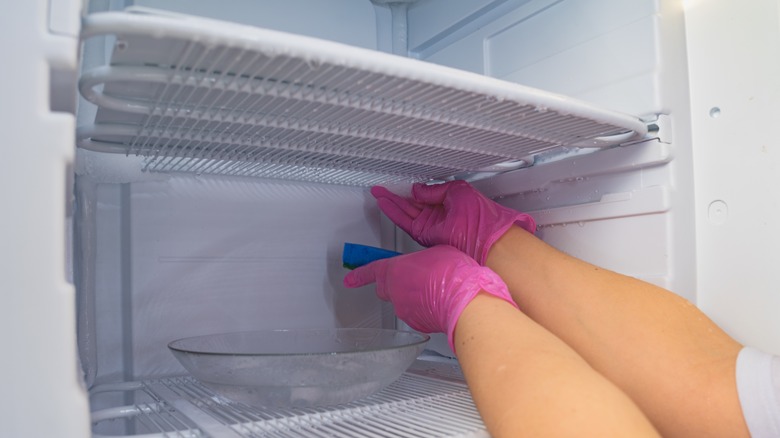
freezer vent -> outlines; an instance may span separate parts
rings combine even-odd
[[[281,410],[264,410],[225,401],[190,377],[173,378],[120,385],[109,389],[131,390],[137,393],[135,405],[101,410],[93,413],[94,437],[117,435],[116,431],[100,432],[101,423],[111,423],[120,418],[126,418],[132,421],[133,434],[145,437],[384,437],[446,437],[455,436],[488,437],[482,421],[475,409],[467,388],[464,384],[407,373],[398,381],[375,396],[353,403],[332,408]]]
[[[576,147],[604,147],[644,135],[646,125],[636,118],[603,110],[560,96],[486,77],[402,57],[289,34],[194,17],[135,10],[94,14],[85,20],[84,38],[112,34],[116,39],[110,64],[84,73],[80,81],[81,94],[99,107],[94,124],[79,129],[79,145],[83,148],[145,157],[145,171],[186,172],[256,176],[359,185],[441,179],[466,172],[499,171],[526,165],[534,154],[561,146]]]

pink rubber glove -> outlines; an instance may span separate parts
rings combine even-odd
[[[395,194],[380,186],[372,187],[371,192],[377,200],[378,207],[397,225],[423,246],[442,244],[454,246],[475,259],[480,265],[484,265],[490,247],[515,223],[531,233],[535,233],[536,225],[534,219],[530,216],[502,206],[487,198],[465,181],[453,181],[448,183],[433,185],[415,184],[412,188],[412,199],[408,200]]]
[[[447,334],[450,347],[454,350],[453,338],[456,322],[469,302],[482,291],[505,300],[517,308],[508,291],[507,287],[498,275],[488,268],[479,266],[474,260],[457,249],[449,246],[441,245],[421,251],[376,261],[349,272],[344,279],[344,285],[353,288],[376,282],[376,293],[380,299],[392,302],[398,317],[416,330],[427,333],[442,332]]]

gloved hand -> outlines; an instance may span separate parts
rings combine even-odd
[[[427,333],[442,332],[447,334],[450,347],[454,350],[453,338],[456,322],[468,303],[482,291],[505,300],[517,308],[503,280],[489,268],[479,266],[473,259],[457,249],[449,246],[440,245],[422,251],[376,261],[349,272],[344,279],[344,286],[352,288],[376,282],[376,293],[380,299],[392,302],[398,317],[416,330]]]
[[[380,209],[397,225],[423,246],[442,244],[454,246],[469,255],[481,265],[484,265],[490,247],[515,223],[531,233],[535,233],[536,225],[534,219],[530,216],[502,206],[487,198],[465,181],[453,181],[448,183],[433,185],[415,184],[412,188],[412,199],[408,200],[392,193],[383,187],[375,186],[371,190]]]

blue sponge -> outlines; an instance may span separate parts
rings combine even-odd
[[[348,269],[354,269],[374,261],[401,255],[401,253],[380,248],[351,243],[345,243],[342,258],[343,266]]]

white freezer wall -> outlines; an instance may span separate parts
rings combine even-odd
[[[684,24],[682,2],[677,0],[530,0],[457,2],[453,4],[444,0],[421,0],[409,8],[409,49],[411,56],[575,97],[595,104],[652,120],[660,127],[657,140],[588,155],[581,151],[562,151],[538,158],[535,166],[478,183],[481,190],[508,205],[534,214],[541,227],[538,235],[563,250],[600,265],[666,287],[691,300],[696,301],[693,185]]]
[[[126,2],[130,5],[161,9],[283,31],[337,42],[370,49],[375,49],[390,40],[379,40],[375,9],[369,0],[332,0],[322,1],[300,0],[229,0],[217,2],[206,0],[131,0]]]
[[[457,2],[451,8],[446,0],[421,0],[409,8],[409,51],[412,56],[568,95],[651,120],[660,127],[655,140],[591,154],[586,151],[564,150],[537,158],[536,166],[477,182],[479,189],[507,205],[533,214],[540,226],[538,235],[560,249],[594,263],[665,287],[695,302],[696,292],[693,169],[690,130],[683,7],[681,1],[539,0]]]
[[[341,281],[346,271],[341,265],[341,251],[345,241],[381,246],[379,213],[361,188],[245,179],[176,176],[166,180],[123,184],[101,184],[95,187],[97,246],[85,262],[97,264],[94,299],[94,334],[81,333],[82,341],[93,339],[95,353],[82,359],[95,384],[185,372],[166,348],[167,343],[178,338],[212,333],[264,329],[332,327],[382,327],[392,323],[380,300],[370,291],[343,288]]]
[[[324,327],[393,327],[393,313],[367,289],[349,290],[340,285],[346,271],[341,265],[341,246],[347,241],[376,246],[389,246],[381,238],[379,213],[362,188],[221,177],[167,176],[142,174],[134,169],[139,165],[80,150],[76,169],[85,175],[81,180],[84,210],[90,211],[78,226],[86,240],[79,278],[87,291],[82,295],[79,334],[81,359],[88,385],[184,372],[165,346],[175,338],[209,333],[271,328]],[[368,0],[341,0],[322,2],[299,0],[281,2],[236,0],[216,3],[212,1],[140,0],[108,3],[91,2],[94,10],[144,6],[281,30],[373,49],[389,45],[377,16],[390,15],[386,8],[376,8]],[[102,58],[102,51],[95,45],[85,57]]]
[[[635,115],[651,117],[669,111],[665,92],[672,91],[659,84],[660,75],[670,57],[661,53],[665,43],[663,39],[674,33],[667,28],[676,25],[673,15],[680,2],[667,0],[505,0],[452,1],[448,0],[419,0],[409,7],[409,54],[413,57],[585,100],[607,108]]]
[[[780,355],[780,287],[778,283],[778,250],[780,246],[780,141],[775,131],[780,119],[780,3],[776,0],[752,0],[746,3],[724,0],[690,0],[685,2],[691,91],[696,193],[698,304],[740,340]]]
[[[411,56],[567,94],[615,109],[644,116],[663,114],[660,144],[621,148],[587,157],[573,157],[478,183],[480,188],[503,203],[533,213],[542,225],[538,235],[553,245],[602,266],[664,286],[693,301],[740,342],[780,354],[780,294],[776,285],[776,252],[780,242],[778,197],[780,184],[778,141],[772,128],[780,118],[780,8],[777,0],[741,3],[724,0],[599,1],[537,0],[459,2],[439,14],[444,0],[423,0],[410,7],[409,49]]]

